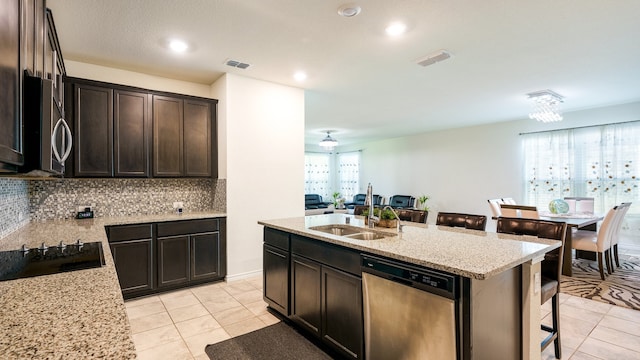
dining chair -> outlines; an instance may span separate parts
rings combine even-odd
[[[553,341],[554,345],[555,357],[561,359],[560,316],[560,306],[559,302],[560,282],[562,267],[567,225],[565,222],[558,222],[536,219],[516,218],[500,217],[497,221],[497,232],[521,235],[527,235],[556,240],[561,241],[561,247],[546,254],[544,259],[541,263],[541,305],[552,299],[552,327],[541,324],[541,329],[550,334],[541,341],[541,351],[544,351]]]
[[[572,233],[572,249],[594,252],[597,253],[597,258],[601,279],[605,281],[604,264],[602,263],[606,262],[607,270],[608,274],[612,272],[611,260],[609,255],[609,251],[611,246],[611,237],[614,231],[616,220],[620,210],[620,206],[615,206],[607,212],[597,232],[586,230],[578,230]]]
[[[533,206],[521,205],[505,204],[501,204],[500,209],[502,216],[507,217],[513,217],[534,219],[538,219],[539,215],[537,207]]]
[[[612,268],[612,272],[616,267],[620,267],[619,261],[618,250],[619,233],[621,229],[624,218],[631,205],[631,202],[626,202],[619,205],[619,211],[613,231],[611,238],[611,243],[609,251],[609,255],[611,259]],[[613,261],[615,261],[615,266],[613,266]]]
[[[488,199],[488,201],[490,208],[492,212],[492,216],[495,218],[499,217],[502,215],[500,209],[500,205],[504,203],[502,199],[498,198],[494,199]]]
[[[420,223],[427,223],[428,211],[421,210],[407,209],[397,209],[396,212],[400,220],[413,222]]]
[[[462,227],[468,229],[476,230],[480,230],[484,231],[486,227],[487,217],[483,215],[478,215],[459,213],[439,212],[436,221],[436,225],[448,226],[451,227]]]

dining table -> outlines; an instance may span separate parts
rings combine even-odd
[[[561,222],[565,222],[567,225],[567,234],[565,239],[565,243],[563,255],[563,263],[562,274],[566,276],[572,276],[572,249],[572,230],[575,229],[585,230],[597,232],[597,226],[598,222],[604,219],[604,216],[599,214],[555,214],[543,212],[540,212],[539,217],[542,220]],[[576,257],[581,258],[585,258],[595,260],[595,254],[591,254],[576,250]]]

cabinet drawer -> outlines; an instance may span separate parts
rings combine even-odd
[[[360,256],[359,252],[338,246],[292,234],[291,237],[291,252],[333,267],[356,275],[361,276],[360,260]]]
[[[285,232],[265,227],[264,230],[264,243],[268,244],[286,251],[290,250],[289,249],[289,234]]]
[[[138,224],[134,225],[129,225],[115,226],[109,227],[108,238],[108,242],[117,242],[121,241],[143,239],[147,239],[152,237],[152,224]]]
[[[161,223],[157,224],[157,236],[160,237],[190,234],[219,231],[219,219],[198,219],[196,220],[188,220],[171,222]]]

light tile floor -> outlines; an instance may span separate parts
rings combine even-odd
[[[267,312],[266,305],[262,299],[262,278],[258,276],[243,280],[205,285],[144,298],[127,301],[126,306],[139,359],[208,360],[204,350],[206,345],[244,334],[278,322],[276,317]],[[640,359],[640,312],[561,293],[561,330],[563,359],[582,360],[609,359],[613,360]],[[551,324],[550,301],[542,306],[543,322]],[[553,344],[542,355],[543,360],[554,359]]]

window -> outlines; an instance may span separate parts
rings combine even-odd
[[[333,201],[333,192],[339,192],[341,197],[349,201],[353,196],[359,192],[360,178],[360,151],[334,154],[324,153],[305,153],[305,194],[318,194],[322,196],[324,201]]]
[[[623,234],[640,237],[640,141],[640,122],[633,122],[527,134],[523,135],[523,142],[525,158],[524,164],[525,194],[524,203],[534,204],[541,209],[546,209],[551,200],[568,196],[594,197],[595,212],[603,214],[614,206],[623,202],[632,202],[621,230]]]
[[[324,201],[328,201],[333,198],[331,197],[330,158],[330,154],[314,153],[305,153],[305,194],[318,194],[322,197]]]

